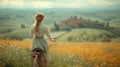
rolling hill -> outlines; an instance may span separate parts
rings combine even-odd
[[[28,35],[29,27],[32,23],[33,25],[34,20],[34,16],[36,12],[40,12],[44,13],[46,17],[45,18],[44,23],[46,26],[47,24],[50,29],[52,25],[53,27],[54,22],[59,23],[61,23],[61,21],[66,20],[66,19],[72,17],[70,16],[75,16],[82,17],[86,19],[97,20],[101,22],[105,22],[110,21],[110,27],[112,27],[116,29],[119,34],[120,30],[119,32],[120,28],[120,22],[119,17],[120,19],[120,14],[119,10],[88,10],[90,11],[86,10],[76,9],[68,8],[70,9],[64,8],[65,9],[59,8],[61,9],[53,8],[55,9],[50,8],[52,9],[48,8],[50,9],[42,9],[28,10],[12,9],[0,9],[0,38],[5,38],[3,37],[8,38],[10,37],[15,38],[21,38],[19,39],[30,37],[26,35]],[[94,41],[95,38],[97,38],[99,39],[95,41],[99,41],[100,36],[103,36],[103,38],[109,38],[107,39],[111,38],[109,39],[114,38],[116,38],[116,35],[112,32],[106,30],[96,29],[88,28],[85,28],[81,29],[74,29],[70,32],[66,34],[64,34],[66,35],[62,37],[58,40],[61,41],[72,41],[72,37],[73,38],[73,42],[75,37],[77,40],[74,41],[78,41]],[[61,31],[59,32],[52,32],[52,33],[55,37],[60,35],[66,31]],[[23,24],[28,27],[22,28],[21,29],[21,25]],[[118,40],[120,40],[118,36],[117,39]],[[87,35],[82,35],[85,33]],[[80,38],[76,38],[79,36]],[[83,39],[80,39],[81,37]],[[92,39],[93,37],[93,40]]]

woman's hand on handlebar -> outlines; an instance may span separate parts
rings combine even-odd
[[[52,38],[51,40],[52,42],[56,42],[56,38]]]

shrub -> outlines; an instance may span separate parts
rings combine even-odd
[[[111,40],[107,34],[103,34],[101,38],[101,42],[111,42]]]

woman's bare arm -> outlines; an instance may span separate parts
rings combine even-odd
[[[51,42],[52,40],[52,38],[48,30],[48,29],[47,27],[45,32],[47,36],[50,40]]]

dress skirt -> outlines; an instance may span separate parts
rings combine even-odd
[[[48,50],[48,46],[46,40],[43,38],[34,38],[32,42],[31,51],[32,52],[35,48],[39,48],[43,50],[44,54],[43,52],[44,55],[44,58],[47,62],[49,59]]]

